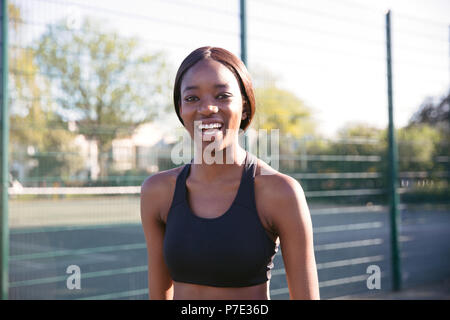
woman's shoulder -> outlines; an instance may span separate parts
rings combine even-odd
[[[273,168],[261,159],[258,159],[256,171],[255,176],[255,186],[259,191],[269,193],[275,196],[281,196],[283,197],[288,196],[301,187],[300,183],[294,178],[288,175],[284,174]]]
[[[304,196],[304,192],[300,183],[296,179],[273,168],[263,161],[258,158],[258,165],[256,170],[254,182],[255,186],[255,199],[257,202],[257,206],[268,219],[272,220],[272,215],[277,214],[284,209],[288,210],[288,208],[295,207]]]
[[[177,178],[184,166],[184,165],[172,169],[161,171],[150,176],[145,179],[141,186],[141,208],[151,207],[155,210],[151,210],[157,215],[158,220],[164,221],[171,204],[174,191],[175,191],[176,182]]]
[[[303,190],[299,181],[288,175],[281,173],[270,166],[262,160],[258,159],[258,164],[255,176],[255,197],[257,209],[264,221],[267,221],[267,225],[278,234],[280,233],[280,227],[284,221],[296,221],[291,218],[295,219],[299,216],[299,211],[306,214],[308,210],[306,210],[306,199]]]
[[[183,169],[184,165],[178,167],[158,172],[151,175],[147,177],[144,181],[141,186],[141,192],[153,192],[162,191],[167,188],[171,185],[176,183],[177,177],[181,171]]]

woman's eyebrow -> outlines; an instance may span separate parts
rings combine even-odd
[[[183,91],[183,92],[191,90],[198,89],[198,86],[190,86],[186,87]]]
[[[217,84],[213,86],[216,88],[228,88],[229,87],[227,83],[225,84]]]
[[[199,87],[195,85],[193,86],[188,86],[182,91],[185,92],[190,90],[194,90],[199,88]],[[229,87],[228,83],[224,83],[226,84],[215,84],[214,87],[217,88],[227,88]]]

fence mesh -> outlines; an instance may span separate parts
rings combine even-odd
[[[195,48],[206,45],[223,47],[240,55],[239,2],[201,1],[103,1],[11,0],[9,4],[10,162],[10,299],[147,299],[147,255],[139,214],[140,186],[147,176],[181,165],[173,162],[173,151],[184,137],[171,103],[172,86],[177,67],[185,56]],[[247,135],[249,149],[260,153],[258,130],[280,129],[278,170],[297,179],[305,192],[311,212],[321,295],[325,299],[375,291],[367,288],[368,266],[375,265],[381,269],[381,291],[392,289],[388,196],[386,72],[384,11],[351,1],[298,2],[294,1],[249,0],[247,4],[248,44],[248,66],[255,85],[257,112]],[[401,220],[400,236],[403,282],[406,287],[448,276],[450,261],[449,232],[449,93],[448,24],[393,12],[394,105],[399,156],[399,184]],[[272,299],[289,299],[281,252],[276,256],[271,286]],[[70,264],[81,268],[82,290],[68,290],[66,281]]]

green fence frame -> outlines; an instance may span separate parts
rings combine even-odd
[[[8,101],[8,16],[7,12],[8,6],[8,0],[3,0],[1,4],[2,30],[2,56],[1,60],[2,82],[0,89],[2,93],[2,98],[0,110],[1,123],[0,138],[1,149],[0,162],[1,169],[0,174],[1,185],[0,190],[1,201],[0,212],[0,271],[1,275],[0,282],[2,299],[8,299],[8,288],[22,285],[18,282],[8,283],[9,261],[25,260],[25,255],[9,257],[8,201],[9,174],[8,167],[8,146],[9,134]],[[387,95],[389,120],[388,129],[389,134],[388,147],[386,151],[389,171],[389,181],[388,188],[390,216],[391,255],[393,291],[401,290],[402,284],[399,237],[400,214],[399,209],[398,178],[402,176],[398,172],[398,155],[393,114],[393,97],[391,39],[391,11],[386,12],[386,35]],[[247,66],[247,19],[246,0],[239,0],[240,8],[240,37],[241,59]],[[91,298],[113,298],[145,293],[147,290],[135,290],[125,294],[121,293],[99,296]],[[308,197],[313,197],[343,195],[333,191],[313,191],[307,193]],[[296,178],[310,179],[323,177],[327,174],[298,173]],[[125,268],[114,272],[143,272],[145,265],[134,268]],[[100,252],[105,252],[109,250],[129,249],[128,245],[119,248],[105,247],[94,249]],[[62,251],[50,253],[54,255],[65,255],[73,252]],[[306,162],[309,158],[304,154],[301,159],[303,165],[306,169]],[[85,253],[87,249],[78,249],[77,254]],[[48,253],[38,253],[33,258],[44,256]],[[144,248],[146,244],[138,243],[135,247]],[[47,278],[41,281],[53,282],[54,278]],[[381,190],[364,190],[368,192],[384,192]],[[91,277],[99,276],[99,273],[87,274]],[[344,173],[333,177],[347,177]],[[276,289],[281,291],[285,293],[287,289]],[[248,150],[248,141],[244,144]],[[358,172],[351,176],[358,177]],[[359,190],[350,190],[346,192],[354,192]],[[370,173],[374,176],[380,173]],[[367,178],[367,176],[361,176],[358,178]],[[63,277],[56,280],[64,280]],[[104,271],[101,275],[108,273]]]
[[[0,111],[1,117],[0,140],[1,147],[0,164],[1,167],[0,174],[1,185],[0,190],[1,203],[0,210],[0,275],[1,299],[8,299],[8,278],[9,270],[8,266],[9,260],[9,240],[8,217],[8,196],[9,178],[8,161],[9,123],[8,100],[8,12],[8,0],[2,0],[1,5],[1,27],[2,31],[1,40],[1,84],[0,88],[1,92],[1,102]]]
[[[399,198],[397,191],[398,164],[397,145],[395,135],[393,113],[393,95],[392,72],[391,38],[391,11],[389,10],[386,14],[386,36],[387,70],[387,79],[388,113],[389,118],[388,133],[388,153],[389,175],[389,192],[390,222],[392,261],[393,285],[393,290],[397,291],[401,290],[401,278],[402,280],[400,261],[399,234],[398,230],[400,223],[400,216],[398,208]]]

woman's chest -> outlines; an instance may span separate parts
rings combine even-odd
[[[186,200],[193,214],[199,217],[211,219],[219,217],[225,213],[232,205],[235,198],[236,198],[239,187],[239,183],[230,183],[218,185],[199,185],[186,183]]]

